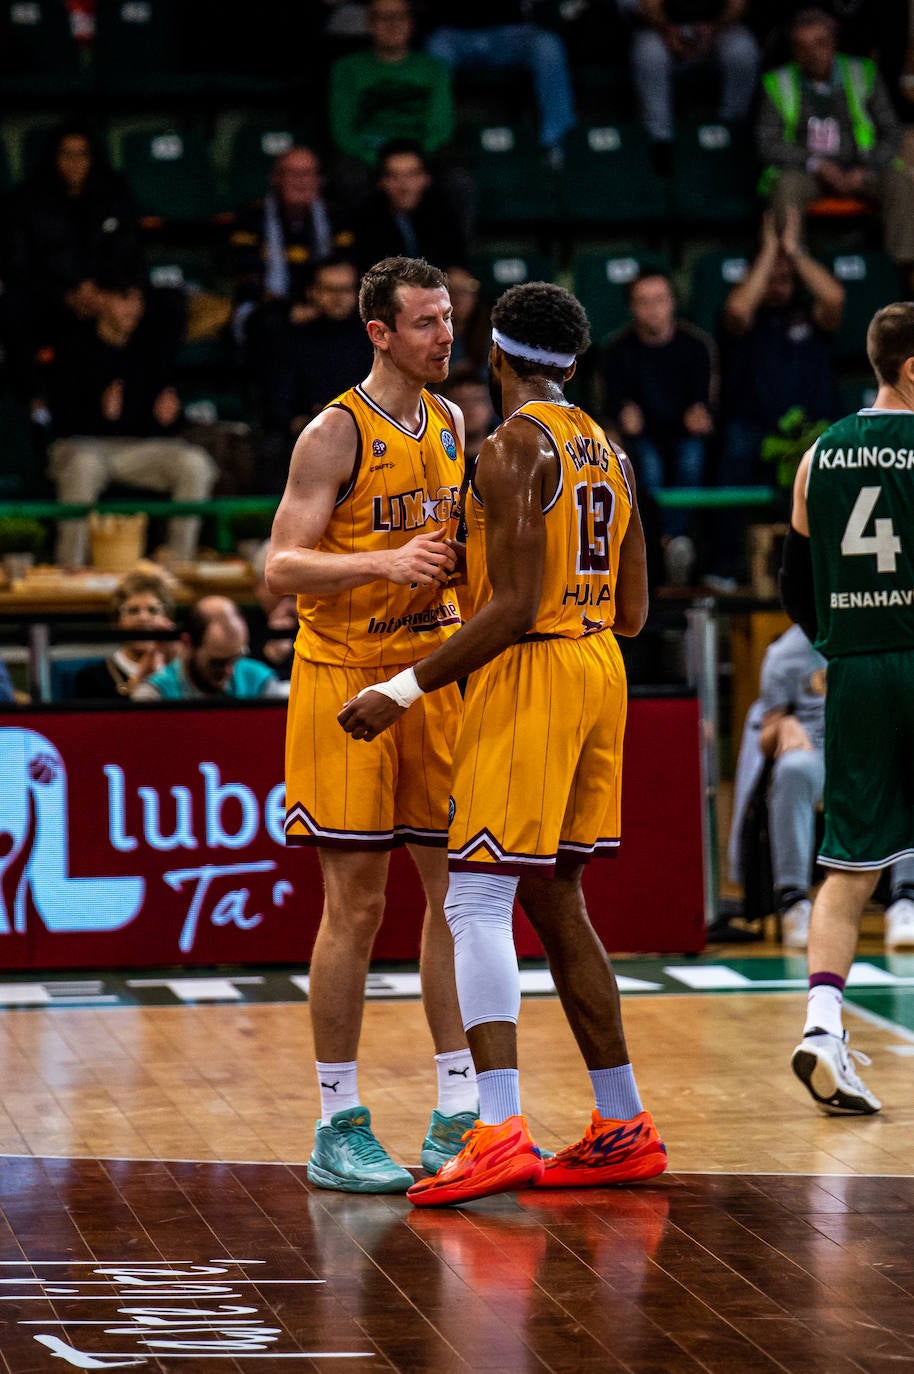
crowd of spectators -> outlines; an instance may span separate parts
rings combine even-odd
[[[771,479],[761,466],[762,445],[788,414],[829,421],[841,408],[830,342],[842,322],[843,287],[807,247],[806,211],[824,198],[869,216],[906,290],[914,270],[914,180],[899,156],[909,82],[903,75],[908,6],[900,0],[848,0],[814,9],[784,0],[600,0],[414,4],[409,0],[327,1],[311,8],[311,69],[322,70],[305,113],[324,136],[283,148],[259,197],[209,224],[207,246],[220,267],[226,306],[214,330],[230,388],[242,395],[256,435],[255,492],[279,493],[294,437],[323,404],[367,371],[371,357],[357,313],[358,274],[373,261],[394,253],[425,256],[450,272],[454,309],[453,388],[488,425],[496,419],[484,399],[489,300],[474,267],[480,245],[471,161],[460,152],[461,99],[480,73],[490,75],[489,100],[503,83],[505,122],[528,116],[536,127],[542,177],[561,176],[566,137],[582,116],[581,72],[606,69],[606,107],[613,108],[612,83],[628,90],[649,137],[653,172],[670,177],[674,134],[684,101],[695,100],[708,117],[754,131],[760,176],[757,233],[759,250],[726,300],[711,337],[691,324],[669,274],[643,271],[627,286],[631,321],[610,340],[598,340],[580,397],[629,451],[647,501],[661,487],[748,484]],[[7,192],[0,230],[0,331],[7,389],[31,413],[38,464],[59,501],[91,504],[116,484],[194,503],[219,490],[219,466],[197,435],[187,437],[180,358],[190,332],[187,290],[150,285],[148,258],[154,235],[138,211],[128,179],[112,168],[92,120],[66,120],[48,134],[41,163]],[[702,574],[723,589],[745,575],[742,522],[728,518],[702,522],[684,511],[657,511],[656,534],[666,580],[685,583]],[[168,527],[167,549],[176,561],[194,558],[201,529],[198,517],[178,513]],[[88,558],[85,521],[61,521],[56,561],[75,568]]]

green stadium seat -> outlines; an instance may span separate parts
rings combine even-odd
[[[97,80],[106,88],[133,90],[146,79],[157,82],[172,77],[178,62],[178,18],[174,0],[96,0],[96,34],[93,46],[93,61]]]
[[[593,343],[598,346],[611,334],[626,324],[629,318],[627,299],[627,285],[643,271],[653,269],[669,274],[672,266],[665,254],[640,248],[620,246],[609,249],[581,249],[575,253],[572,264],[573,290],[587,310]]]
[[[565,221],[591,223],[595,222],[625,224],[663,219],[670,212],[667,185],[652,170],[649,139],[641,123],[604,122],[575,126],[563,142],[564,163],[560,178],[560,217]]]
[[[5,88],[31,92],[45,90],[56,92],[72,89],[84,83],[86,67],[71,28],[66,6],[59,0],[3,0],[0,4],[0,84]]]
[[[898,269],[885,252],[878,250],[830,254],[826,264],[845,289],[845,302],[842,323],[835,341],[835,358],[840,362],[865,360],[865,339],[868,326],[873,314],[883,306],[907,294],[903,291]]]
[[[227,209],[235,209],[266,193],[276,158],[293,146],[305,144],[313,147],[316,130],[307,119],[288,119],[280,115],[241,116],[213,139],[213,154],[218,166],[221,201]]]
[[[136,199],[141,216],[171,222],[194,222],[209,219],[218,208],[214,174],[209,155],[209,148],[201,130],[193,126],[167,125],[128,128],[114,137],[115,159],[126,177]]]
[[[841,400],[841,414],[850,414],[861,408],[873,405],[878,389],[876,381],[872,372],[849,375],[839,380],[839,392]]]
[[[748,254],[722,250],[712,250],[699,254],[694,260],[689,276],[689,286],[686,314],[693,323],[713,335],[717,332],[721,310],[731,289],[744,278],[749,266],[750,258]]]
[[[45,462],[38,452],[34,441],[27,407],[12,396],[0,394],[0,497],[4,500],[43,498],[50,492],[50,486],[45,474]]]
[[[523,125],[500,124],[475,127],[468,135],[470,163],[478,194],[477,214],[481,224],[529,222],[550,222],[555,218],[557,189],[555,174],[546,162],[534,128]]]
[[[469,268],[480,281],[482,297],[493,302],[509,287],[531,281],[547,280],[552,281],[555,277],[555,265],[550,257],[539,252],[520,248],[512,249],[479,251],[472,256]]]
[[[673,214],[681,220],[712,223],[754,220],[757,215],[756,188],[758,169],[748,127],[736,124],[684,122],[678,126],[674,142],[671,193]]]

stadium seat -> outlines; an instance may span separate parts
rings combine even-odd
[[[671,193],[673,213],[679,220],[710,223],[748,221],[757,218],[756,189],[758,170],[749,130],[743,125],[716,123],[685,123],[678,125],[674,142]]]
[[[640,272],[652,268],[666,273],[670,273],[670,263],[665,254],[640,248],[619,246],[611,249],[579,249],[572,262],[574,292],[584,305],[590,320],[592,340],[597,345],[628,322],[627,286]]]
[[[96,0],[96,34],[93,46],[93,61],[97,80],[106,89],[135,89],[146,80],[159,84],[164,80],[170,85],[178,62],[178,18],[174,0]]]
[[[59,0],[3,0],[0,4],[0,83],[4,88],[28,91],[45,90],[59,93],[64,90],[70,90],[84,83],[86,69],[72,32],[67,7]]]
[[[276,158],[293,146],[302,144],[313,145],[316,131],[306,118],[289,119],[278,115],[240,115],[232,119],[227,118],[213,136],[213,154],[220,186],[220,200],[227,210],[233,210],[266,193]]]
[[[0,491],[2,500],[21,499],[42,499],[50,493],[50,486],[46,477],[44,459],[38,452],[34,440],[27,407],[13,396],[0,395]]]
[[[531,252],[524,249],[493,250],[475,252],[470,263],[470,269],[480,282],[483,298],[494,302],[502,292],[512,286],[535,280],[555,280],[555,265],[547,255],[535,251]]]
[[[141,216],[155,220],[182,222],[202,221],[211,217],[218,209],[214,175],[207,142],[198,127],[161,124],[154,126],[127,128],[113,139],[115,161],[123,172],[135,196]]]
[[[546,162],[534,128],[523,125],[502,124],[478,126],[467,133],[471,168],[478,194],[477,212],[480,223],[550,222],[555,218],[557,189],[555,175]]]
[[[835,356],[837,361],[864,360],[866,331],[872,315],[883,306],[897,299],[903,294],[898,269],[886,253],[878,250],[837,253],[830,256],[827,265],[845,289],[845,303],[841,326],[835,341]]]
[[[569,132],[563,143],[564,163],[560,178],[560,218],[570,222],[625,224],[663,219],[669,212],[669,198],[666,185],[652,170],[649,139],[641,123],[604,122],[577,126]]]
[[[734,286],[744,278],[750,262],[749,255],[732,251],[713,250],[700,253],[694,260],[689,276],[688,297],[685,308],[687,316],[696,325],[714,336],[718,327],[720,314],[727,296]]]
[[[841,399],[841,414],[849,414],[861,408],[873,405],[878,389],[876,381],[872,372],[862,373],[853,374],[843,378],[839,382],[839,391]]]

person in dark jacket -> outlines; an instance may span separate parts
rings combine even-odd
[[[4,288],[0,300],[0,327],[11,383],[25,400],[31,392],[34,360],[42,347],[54,345],[65,330],[94,316],[98,305],[97,280],[100,268],[114,257],[138,270],[142,255],[133,199],[123,178],[107,164],[101,144],[88,126],[65,122],[49,133],[44,157],[37,171],[7,194],[0,235],[0,271]]]
[[[390,141],[378,153],[376,190],[363,205],[356,232],[356,259],[361,271],[388,257],[421,257],[443,269],[466,262],[467,248],[458,214],[434,183],[430,167],[418,143],[406,139]]]

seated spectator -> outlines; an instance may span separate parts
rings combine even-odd
[[[914,180],[899,159],[900,127],[892,103],[872,60],[837,52],[837,21],[823,9],[807,8],[795,16],[790,31],[793,61],[764,75],[757,129],[759,155],[768,169],[762,182],[770,194],[779,226],[788,206],[804,213],[810,201],[823,197],[859,199],[879,206],[886,251],[905,270],[914,269]]]
[[[451,370],[467,367],[480,377],[486,377],[491,343],[490,304],[482,297],[480,282],[463,266],[451,263],[448,268],[448,287],[452,308],[451,321],[454,333],[451,354]]]
[[[154,673],[136,688],[132,695],[133,701],[206,700],[272,697],[286,695],[276,673],[265,664],[248,656],[248,630],[244,619],[235,602],[226,597],[213,595],[201,598],[190,607],[180,638],[180,653],[166,666]]]
[[[837,46],[841,52],[874,58],[887,90],[903,122],[907,122],[911,109],[904,93],[906,85],[902,77],[908,54],[910,25],[909,0],[830,0],[821,6],[837,21]],[[750,0],[753,26],[763,46],[762,65],[765,69],[779,65],[790,59],[790,28],[794,17],[800,10],[810,8],[803,0]]]
[[[631,50],[632,73],[643,120],[654,146],[656,171],[666,176],[670,170],[674,123],[673,80],[678,73],[691,69],[716,68],[720,74],[720,94],[717,117],[724,122],[747,119],[754,94],[759,62],[759,47],[750,30],[741,22],[746,8],[746,0],[637,0],[624,6],[643,21],[634,34]]]
[[[708,441],[714,427],[712,412],[717,390],[717,361],[714,341],[700,330],[677,321],[675,296],[668,277],[653,271],[635,278],[628,288],[631,323],[609,341],[604,351],[602,367],[605,403],[610,425],[631,457],[640,489],[651,495],[663,487],[698,487],[704,484]],[[661,537],[668,582],[683,585],[689,581],[696,561],[695,545],[688,532],[691,518],[688,511],[666,511],[660,515]]]
[[[793,625],[768,647],[762,665],[756,741],[747,735],[745,763],[742,747],[737,792],[734,800],[733,835],[738,836],[749,795],[755,786],[765,786],[775,910],[779,918],[782,943],[789,948],[806,949],[811,906],[809,891],[813,880],[817,810],[823,797],[826,670],[826,660],[813,648],[800,626]],[[885,940],[886,948],[914,948],[914,858],[897,862],[890,871],[890,904],[886,911]],[[738,848],[731,843],[731,864]]]
[[[412,48],[414,17],[410,0],[372,0],[368,12],[371,48],[337,59],[330,71],[329,117],[331,134],[337,153],[363,170],[361,189],[367,191],[379,149],[393,140],[406,138],[418,144],[426,155],[434,155],[451,141],[456,124],[450,69],[440,61]]]
[[[528,5],[522,0],[440,0],[433,7],[435,25],[427,40],[427,51],[453,69],[486,67],[493,69],[526,68],[533,80],[539,116],[540,142],[545,150],[557,150],[565,133],[575,125],[574,97],[566,49],[559,35],[530,21]]]
[[[104,700],[129,697],[142,682],[169,662],[173,654],[173,645],[167,641],[129,638],[124,640],[109,657],[84,665],[75,676],[73,698],[79,700]],[[114,626],[135,634],[148,630],[174,629],[174,601],[168,580],[158,569],[134,570],[122,578],[113,594],[111,609]]]
[[[722,443],[717,482],[723,487],[770,483],[772,473],[764,471],[760,456],[763,438],[774,433],[789,411],[799,410],[809,423],[832,419],[841,411],[832,360],[830,339],[840,326],[845,294],[839,282],[805,250],[799,239],[800,216],[793,207],[786,212],[783,230],[778,234],[771,211],[763,215],[760,250],[742,282],[731,290],[722,313]],[[731,590],[741,567],[746,521],[730,510],[716,524],[714,566],[708,584]]]
[[[321,164],[317,155],[307,147],[291,147],[276,160],[270,187],[265,196],[240,211],[230,238],[230,269],[234,284],[235,307],[234,332],[239,346],[249,338],[253,355],[286,326],[292,302],[303,301],[308,279],[316,263],[352,249],[353,236],[346,212],[324,198]]]
[[[124,180],[107,165],[100,142],[87,126],[66,122],[49,133],[46,151],[38,170],[6,196],[0,236],[0,268],[3,289],[0,298],[0,330],[11,382],[22,399],[30,398],[35,357],[44,346],[53,346],[67,328],[94,317],[97,306],[97,279],[100,268],[114,257],[139,264],[141,255],[134,203]]]
[[[467,461],[475,460],[484,441],[500,422],[500,418],[495,412],[487,380],[466,363],[462,363],[453,368],[447,381],[440,388],[441,393],[456,404],[463,414],[465,425],[464,451]]]
[[[137,278],[112,272],[108,277],[99,273],[95,318],[62,338],[44,370],[42,399],[34,404],[37,412],[47,407],[53,439],[49,449],[49,471],[60,502],[93,505],[113,481],[159,493],[174,501],[196,501],[208,499],[217,477],[216,465],[205,450],[180,438],[176,432],[182,406],[173,382],[174,340],[170,322],[163,331],[155,309],[147,307],[147,296]],[[84,565],[87,558],[88,520],[79,518],[59,521],[56,561],[66,568]],[[175,560],[191,560],[197,551],[200,517],[181,515],[168,521],[168,547]]]
[[[285,353],[271,377],[264,377],[264,417],[267,427],[281,432],[286,446],[327,403],[368,373],[372,361],[373,351],[358,314],[358,276],[354,265],[344,258],[316,265],[306,295],[309,317],[291,328],[287,337]]]
[[[466,243],[449,203],[434,185],[430,169],[419,145],[406,139],[386,144],[378,153],[375,191],[364,204],[357,222],[356,249],[360,272],[389,256],[423,257],[443,270],[466,261]]]

